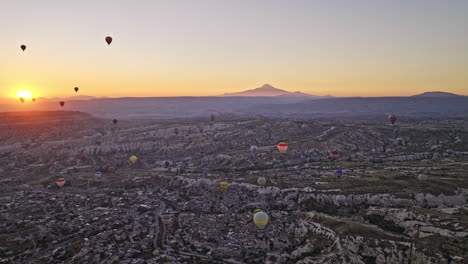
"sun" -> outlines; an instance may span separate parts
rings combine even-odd
[[[21,98],[27,98],[25,99],[32,98],[32,96],[31,92],[23,90],[18,92],[17,91],[17,96]]]

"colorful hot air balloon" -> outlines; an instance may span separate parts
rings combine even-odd
[[[36,98],[32,98],[32,101],[33,103],[36,102]]]
[[[22,97],[18,98],[20,99],[21,103],[24,103],[25,99]]]
[[[76,86],[74,89],[75,92],[78,92],[79,90],[78,86],[77,88]]]
[[[161,177],[159,173],[155,172],[151,174],[153,175],[152,176],[154,181],[158,181],[161,180]]]
[[[115,174],[116,169],[113,167],[109,167],[108,170],[109,173],[111,174]]]
[[[254,222],[258,229],[264,229],[265,227],[268,223],[269,218],[267,214],[265,212],[261,211],[260,212],[256,212],[254,215]]]
[[[166,160],[163,164],[163,168],[169,168],[171,166],[171,162],[168,160]]]
[[[226,191],[228,188],[229,184],[226,182],[222,182],[221,181],[220,186],[222,190],[222,191]]]
[[[334,160],[338,159],[340,155],[338,151],[331,151],[330,153],[330,157]]]
[[[393,125],[396,121],[397,120],[396,116],[392,115],[388,115],[387,119],[388,119],[389,122]]]
[[[428,179],[428,176],[424,174],[419,174],[417,178],[418,178],[419,181],[424,182]]]
[[[200,151],[199,154],[200,157],[202,158],[206,156],[206,152],[204,151]]]
[[[162,222],[164,225],[168,225],[171,224],[172,220],[172,215],[168,214],[164,214],[166,215],[162,215],[161,218]]]
[[[59,179],[55,179],[57,180],[55,181],[58,187],[60,188],[64,186],[65,184],[65,179],[63,178],[57,178]]]
[[[335,173],[338,179],[340,179],[342,176],[343,175],[343,171],[341,170],[336,170]]]
[[[257,181],[258,185],[263,186],[265,186],[267,182],[266,178],[262,177],[259,177]]]
[[[109,46],[111,44],[113,39],[111,38],[113,37],[107,36],[105,39],[106,42]]]
[[[337,195],[336,199],[338,203],[342,204],[346,203],[347,197],[341,194],[339,195]]]
[[[85,155],[81,155],[79,159],[82,161],[87,161],[88,159]]]
[[[65,102],[64,101],[60,101],[59,103],[62,108],[65,104]]]
[[[135,164],[137,162],[138,158],[135,156],[131,156],[129,159],[132,164]]]
[[[112,121],[115,126],[118,122],[118,120],[117,119],[113,119],[113,121]]]
[[[282,142],[278,144],[277,147],[280,153],[282,154],[286,153],[286,152],[288,148],[288,144],[284,142]]]
[[[96,171],[95,173],[95,177],[101,177],[102,175],[103,174],[99,171]]]
[[[209,180],[205,178],[202,178],[198,180],[198,184],[201,186],[206,187],[210,185],[210,180]]]
[[[258,148],[258,147],[254,145],[253,144],[250,148],[251,153],[253,154],[257,152]]]
[[[26,48],[26,45],[21,45],[20,47],[22,50],[24,52]]]

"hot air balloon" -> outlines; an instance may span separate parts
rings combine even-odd
[[[36,98],[32,98],[32,101],[33,103],[36,102]]]
[[[265,186],[267,182],[266,178],[262,177],[259,177],[257,181],[258,185],[263,186]]]
[[[205,178],[202,178],[198,179],[198,185],[204,187],[206,187],[210,185],[210,180]]]
[[[335,151],[332,151],[329,153],[331,158],[334,160],[338,159],[340,155],[339,152]]]
[[[113,39],[111,38],[113,37],[107,36],[105,39],[106,42],[109,46],[111,44]]]
[[[18,98],[20,99],[21,103],[24,103],[25,99],[22,97]]]
[[[77,88],[76,86],[74,89],[75,92],[78,92],[79,90],[78,86]]]
[[[282,142],[278,144],[277,147],[280,153],[282,154],[286,153],[286,152],[288,148],[288,144],[284,142]]]
[[[254,222],[258,229],[264,229],[265,227],[268,223],[269,218],[267,214],[265,212],[261,211],[260,212],[256,212],[254,215]]]
[[[155,181],[159,181],[161,178],[160,174],[156,172],[152,173],[153,178]]]
[[[340,179],[342,176],[343,175],[343,171],[341,170],[336,170],[335,173],[338,179]]]
[[[60,188],[64,186],[65,184],[65,179],[63,178],[57,178],[59,179],[55,179],[57,180],[55,181],[58,187]]]
[[[342,204],[346,203],[347,197],[341,194],[339,195],[337,195],[336,199],[338,203]]]
[[[138,158],[135,156],[131,156],[129,159],[129,161],[133,164],[135,164],[137,162]]]
[[[89,159],[84,155],[82,155],[78,158],[82,161],[86,161]]]
[[[199,154],[200,157],[202,158],[206,156],[206,152],[204,151],[200,151]]]
[[[166,160],[163,164],[163,168],[168,168],[173,164],[168,160]]]
[[[20,48],[22,49],[23,53],[27,47],[25,46],[27,45],[21,45]]]
[[[226,182],[222,182],[221,181],[220,186],[222,190],[222,191],[226,191],[228,188],[229,184]]]
[[[113,167],[109,167],[108,170],[109,173],[111,174],[115,174],[116,169]]]
[[[171,224],[172,220],[172,215],[168,214],[164,214],[166,215],[162,215],[161,218],[162,222],[164,225],[168,225]]]
[[[209,173],[209,168],[203,168],[202,171],[203,174],[206,175]]]
[[[174,128],[174,134],[177,135],[179,134],[179,129],[178,128]]]
[[[253,144],[250,148],[251,153],[253,154],[257,152],[258,148],[258,147],[254,145]]]
[[[392,115],[388,115],[387,119],[388,119],[389,122],[393,125],[396,121],[397,120],[396,116]]]
[[[419,181],[424,182],[428,179],[428,176],[424,174],[419,174],[417,178],[418,178]]]
[[[99,171],[96,171],[95,173],[95,177],[101,177],[102,175],[103,174]]]
[[[59,103],[62,108],[65,104],[65,102],[64,101],[60,101]]]
[[[210,122],[213,122],[215,120],[215,116],[216,115],[212,114],[210,116]]]
[[[118,122],[118,120],[117,119],[113,119],[113,121],[112,121],[115,126]]]

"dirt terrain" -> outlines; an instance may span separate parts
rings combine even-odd
[[[0,113],[0,263],[410,263],[466,263],[468,257],[468,118],[435,118],[399,117],[395,126],[387,124],[385,116],[330,117],[299,119],[250,116],[217,116],[213,123],[207,117],[202,119],[142,120],[135,121],[121,120],[114,126],[111,120],[97,118],[81,112],[53,111],[47,112]],[[252,220],[254,209],[261,209],[269,215],[269,222],[265,229],[259,231]],[[280,154],[276,146],[280,141],[289,144],[287,153]],[[65,187],[59,189],[55,184],[55,178],[66,179]],[[335,161],[329,156],[329,151],[338,151],[340,155]],[[267,179],[266,186],[259,186],[258,180],[261,176]],[[225,192],[220,189],[221,181],[230,185]],[[139,158],[134,165],[128,161],[133,155]],[[170,170],[162,166],[166,160],[171,162]],[[258,151],[250,152],[251,145],[258,146]],[[341,178],[337,177],[335,170],[343,170]],[[111,166],[116,173],[108,172]]]

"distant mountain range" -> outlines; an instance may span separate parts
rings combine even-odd
[[[41,97],[36,100],[40,101],[45,102],[63,100],[63,101],[76,100],[85,100],[100,99],[104,99],[109,97],[99,97],[84,95],[78,95],[80,96],[62,97],[64,98],[59,97],[55,97],[51,98]]]
[[[300,92],[301,91],[291,92],[277,88],[276,88],[269,84],[265,84],[261,87],[257,88],[240,92],[232,93],[226,93],[220,96],[231,97],[319,97],[321,96],[312,95]]]
[[[435,91],[431,92],[427,92],[420,94],[412,96],[413,97],[417,97],[434,98],[443,98],[460,97],[464,97],[463,95],[459,95],[451,93],[438,91]]]

